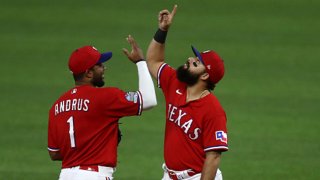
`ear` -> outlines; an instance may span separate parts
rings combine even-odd
[[[86,69],[85,76],[85,77],[90,78],[94,77],[93,76],[93,70],[92,69],[88,69],[87,71]]]
[[[209,75],[206,71],[205,73],[203,73],[200,77],[201,80],[206,81],[208,78],[209,80]]]

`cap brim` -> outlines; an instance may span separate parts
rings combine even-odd
[[[107,61],[107,60],[111,59],[112,55],[112,52],[105,52],[107,53],[102,53],[98,62],[98,63],[102,63]]]
[[[193,52],[195,55],[196,56],[197,56],[200,61],[204,64],[204,62],[200,53],[195,47],[191,45],[191,47],[193,51]]]

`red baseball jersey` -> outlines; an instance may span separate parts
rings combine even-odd
[[[142,110],[142,98],[139,92],[124,92],[117,88],[107,87],[109,88],[98,88],[87,85],[74,87],[64,94],[54,103],[49,112],[48,137],[48,151],[60,151],[63,158],[62,163],[62,168],[67,168],[82,165],[102,165],[112,167],[116,167],[117,159],[118,125],[118,119],[124,116],[140,115]]]
[[[194,101],[186,102],[187,90],[187,85],[179,81],[176,76],[176,71],[165,63],[160,66],[158,73],[158,85],[162,90],[164,94],[166,102],[166,125],[165,132],[164,153],[165,163],[169,169],[181,171],[182,170],[192,169],[199,173],[201,173],[205,158],[205,152],[214,150],[223,151],[228,151],[227,138],[226,115],[217,98],[212,93],[202,98]]]

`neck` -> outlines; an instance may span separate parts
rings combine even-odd
[[[87,82],[83,81],[75,81],[75,84],[76,86],[89,85],[93,86],[92,83]]]
[[[201,86],[193,86],[191,87],[187,87],[187,96],[186,100],[187,102],[199,99],[204,97],[210,93],[205,87]]]

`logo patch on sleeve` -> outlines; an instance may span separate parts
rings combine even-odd
[[[220,140],[222,142],[227,143],[227,133],[226,133],[223,131],[217,131],[215,132],[216,138],[215,136],[216,140]]]
[[[138,102],[138,93],[136,92],[128,92],[125,94],[125,98],[129,101],[136,103]]]

